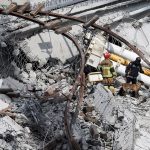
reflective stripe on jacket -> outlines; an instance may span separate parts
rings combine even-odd
[[[106,78],[113,77],[113,75],[110,71],[110,69],[111,67],[106,66],[102,66],[102,73],[103,77],[108,77]]]
[[[115,71],[112,63],[109,59],[106,59],[104,60],[99,64],[98,69],[102,72],[102,76],[105,78],[109,78],[113,77],[117,75]]]

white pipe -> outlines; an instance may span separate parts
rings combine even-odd
[[[135,57],[138,57],[138,55],[132,51],[130,51],[126,49],[125,49],[122,47],[120,47],[114,44],[110,43],[106,43],[106,49],[111,53],[113,53],[122,57],[131,61],[133,61],[137,58]],[[141,65],[147,68],[149,68],[149,67],[142,59],[141,64]]]
[[[125,76],[125,72],[126,66],[125,66],[113,61],[113,64],[117,73],[122,75]],[[140,73],[139,74],[137,78],[138,80],[143,81],[145,85],[150,86],[150,77],[144,74]]]

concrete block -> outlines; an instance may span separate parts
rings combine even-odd
[[[8,116],[4,116],[6,117],[0,118],[0,134],[2,134],[8,130],[18,132],[23,131],[23,128],[19,125],[12,119]]]
[[[6,103],[0,99],[0,112],[3,111],[7,111],[5,110],[9,109],[9,104]]]

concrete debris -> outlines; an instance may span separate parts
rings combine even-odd
[[[16,131],[14,132],[19,133],[24,130],[23,129],[23,128],[14,121],[14,120],[7,116],[6,116],[2,118],[1,117],[0,122],[1,126],[0,133],[1,134],[5,133],[8,129],[10,131]]]
[[[6,43],[5,42],[1,42],[1,47],[4,47],[2,48],[7,47]]]
[[[7,115],[0,117],[0,140],[3,144],[0,145],[0,149],[30,150],[34,150],[52,147],[63,150],[69,149],[69,145],[65,133],[64,114],[66,103],[74,82],[75,71],[70,64],[65,68],[66,66],[60,63],[43,69],[39,68],[34,69],[32,62],[25,64],[24,68],[19,68],[20,75],[17,77],[18,81],[10,77],[3,79],[1,87],[11,88],[15,91],[20,91],[21,97],[11,99],[4,94],[0,94],[0,98],[2,101],[0,108],[5,106],[13,105],[11,112],[16,114],[11,118]],[[135,126],[135,117],[133,114],[133,108],[138,104],[133,104],[133,99],[127,95],[126,99],[123,99],[118,96],[114,96],[104,88],[102,84],[88,84],[84,96],[84,100],[81,106],[81,109],[72,127],[72,134],[74,138],[83,150],[97,150],[126,149],[131,150],[133,146]],[[70,111],[69,117],[73,118],[76,113],[77,99],[75,95],[70,103],[69,111]],[[141,122],[137,124],[138,128],[142,134],[142,138],[144,138],[145,131],[142,130],[140,126]],[[118,82],[117,86],[119,87],[124,80],[118,77]],[[132,107],[128,107],[127,102],[131,102]],[[150,116],[148,112],[145,110],[147,116]],[[144,99],[148,99],[148,95],[146,95]],[[137,141],[141,141],[140,137]],[[73,71],[70,73],[70,68]],[[139,105],[145,104],[144,102],[140,104]]]
[[[90,132],[93,139],[98,139],[99,135],[99,133],[96,126],[95,125],[91,125],[90,128]]]
[[[1,148],[6,149],[17,149],[15,150],[23,149],[36,150],[44,147],[48,147],[47,143],[51,141],[50,145],[65,150],[69,148],[65,134],[64,117],[64,112],[66,104],[66,101],[60,101],[59,102],[59,98],[63,97],[67,100],[67,96],[68,96],[72,87],[72,82],[73,78],[69,77],[63,78],[70,73],[63,73],[59,70],[58,66],[53,67],[53,74],[51,68],[50,70],[46,69],[36,71],[32,70],[32,64],[26,64],[26,69],[24,77],[19,78],[25,83],[30,83],[27,87],[23,84],[18,82],[18,86],[13,84],[9,83],[9,87],[11,87],[15,90],[22,89],[20,94],[25,97],[22,99],[16,99],[16,98],[12,100],[3,94],[4,98],[1,98],[4,103],[13,104],[15,107],[12,108],[11,113],[15,112],[15,116],[11,118],[7,116],[0,118],[2,130],[1,131],[0,137],[1,135],[0,142],[4,143],[0,147]],[[101,84],[95,85],[90,85],[85,92],[84,102],[83,103],[80,111],[74,124],[72,128],[73,134],[74,139],[80,144],[81,149],[85,150],[90,149],[90,150],[101,149],[110,149],[114,148],[116,150],[120,148],[124,149],[132,149],[134,139],[133,135],[135,130],[135,118],[131,111],[125,108],[125,104],[126,100],[131,101],[130,97],[121,102],[123,100],[119,97],[115,97],[110,94]],[[71,102],[70,107],[70,116],[74,116],[76,105],[77,105],[76,98],[74,98],[75,100]],[[51,79],[47,80],[48,73],[50,78]],[[144,139],[144,132],[141,130],[143,137]],[[42,97],[44,94],[45,98],[43,100]],[[3,79],[8,82],[12,80],[7,80]],[[15,82],[14,78],[11,82]],[[39,95],[38,99],[35,95]],[[42,92],[37,90],[42,89]],[[60,76],[59,72],[63,75]],[[8,126],[5,126],[7,122]],[[54,80],[57,78],[59,80]],[[41,138],[43,139],[41,143]],[[60,138],[63,140],[58,140]],[[30,81],[32,78],[32,82]],[[8,125],[10,128],[9,130]]]
[[[2,87],[7,87],[13,89],[14,91],[17,90],[22,91],[24,89],[25,85],[19,81],[11,77],[8,77],[4,79],[3,80],[2,86],[3,85]]]
[[[23,114],[21,114],[17,113],[15,117],[15,122],[17,122],[19,124],[24,125],[29,123],[29,119]],[[31,132],[27,130],[30,130],[28,129],[30,128],[26,127],[27,132]]]
[[[119,48],[123,49],[122,43],[113,37],[111,39],[102,31],[99,35],[93,27],[88,29],[83,29],[81,25],[73,26],[74,31],[69,33],[75,35],[83,46],[82,48],[87,49],[88,56],[86,62],[85,74],[92,72],[90,76],[86,76],[86,85],[81,82],[77,86],[76,92],[70,96],[75,80],[80,69],[80,58],[75,46],[67,39],[60,35],[57,35],[49,30],[44,30],[39,25],[35,25],[27,21],[25,24],[22,20],[5,16],[3,19],[0,15],[0,20],[5,24],[0,26],[0,53],[1,57],[0,62],[0,73],[1,77],[0,82],[0,150],[47,150],[51,149],[62,150],[70,150],[66,128],[66,118],[64,117],[66,106],[68,111],[67,118],[70,125],[71,136],[73,137],[82,150],[139,150],[150,149],[150,124],[149,120],[150,114],[150,92],[149,87],[141,86],[138,98],[133,98],[127,93],[125,97],[120,97],[117,93],[122,84],[126,82],[124,77],[118,75],[115,81],[116,92],[113,96],[109,90],[106,90],[102,84],[94,81],[101,81],[101,76],[95,72],[97,65],[101,59],[105,50],[105,45],[108,41],[114,45],[118,45]],[[149,44],[146,32],[149,29],[147,24],[149,17],[145,18],[142,22],[137,21],[130,23],[131,18],[126,18],[129,23],[120,24],[119,20],[125,20],[123,16],[123,11],[126,7],[124,2],[117,3],[115,0],[109,0],[108,7],[103,4],[105,7],[97,11],[97,15],[102,15],[97,22],[107,27],[106,23],[113,24],[112,28],[120,34],[123,28],[124,32],[123,36],[128,39],[126,34],[130,31],[129,27],[137,33],[130,34],[135,46],[139,45],[134,41],[142,41],[137,37],[141,37],[145,40],[144,47],[147,43],[144,53],[149,55],[147,51]],[[144,7],[149,6],[146,1],[138,3],[134,9],[129,5],[135,6],[134,1],[128,5],[130,11],[134,13],[137,8],[140,8],[139,4]],[[80,91],[83,84],[85,89],[83,92],[83,100],[81,104],[79,102],[81,99]],[[119,13],[114,15],[110,10],[114,12],[119,6]],[[94,10],[88,10],[90,17]],[[17,28],[22,24],[22,30]],[[88,84],[87,77],[92,82]],[[13,20],[12,26],[8,23]],[[109,2],[114,4],[111,8]],[[62,21],[67,24],[67,19]],[[140,15],[137,17],[143,16],[144,12]],[[74,7],[70,9],[74,12]],[[121,18],[116,17],[121,14]],[[68,24],[73,24],[70,20]],[[85,19],[88,20],[88,14]],[[80,108],[76,109],[79,104]],[[134,36],[138,34],[142,36]],[[146,11],[149,7],[144,9]],[[45,19],[43,16],[41,20]],[[118,67],[119,60],[116,67]],[[96,0],[91,2],[95,3]],[[123,3],[125,5],[119,5]],[[136,31],[142,28],[142,30]],[[94,6],[97,7],[96,3]]]
[[[11,105],[11,101],[12,103],[11,99],[11,97],[10,99],[7,95],[3,94],[0,94],[0,98],[2,101],[3,102],[7,104],[7,105]]]
[[[8,104],[4,102],[0,99],[0,112],[5,111],[9,109],[9,104]]]

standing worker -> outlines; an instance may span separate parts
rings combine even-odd
[[[127,66],[125,71],[126,83],[128,83],[132,82],[132,84],[136,84],[137,82],[137,77],[139,73],[140,71],[140,73],[144,73],[144,71],[143,70],[140,61],[141,63],[141,58],[139,57],[137,57],[135,61],[129,63],[128,66]]]
[[[141,65],[141,58],[139,57],[138,56],[135,60],[135,61],[130,62],[127,66],[125,71],[126,83],[129,83],[129,85],[131,81],[132,84],[136,84],[137,82],[137,78],[139,74],[140,71],[140,73],[144,73],[144,72]],[[121,87],[118,94],[122,96],[124,95],[125,91],[124,92],[123,87]],[[134,97],[135,97],[135,93],[133,90],[132,95]]]
[[[98,66],[98,70],[102,72],[103,79],[102,83],[103,83],[105,88],[109,89],[114,95],[115,91],[114,84],[114,79],[117,75],[113,66],[112,60],[111,62],[110,59],[110,55],[111,57],[110,53],[106,52],[105,54],[104,52],[104,58],[105,58]]]

